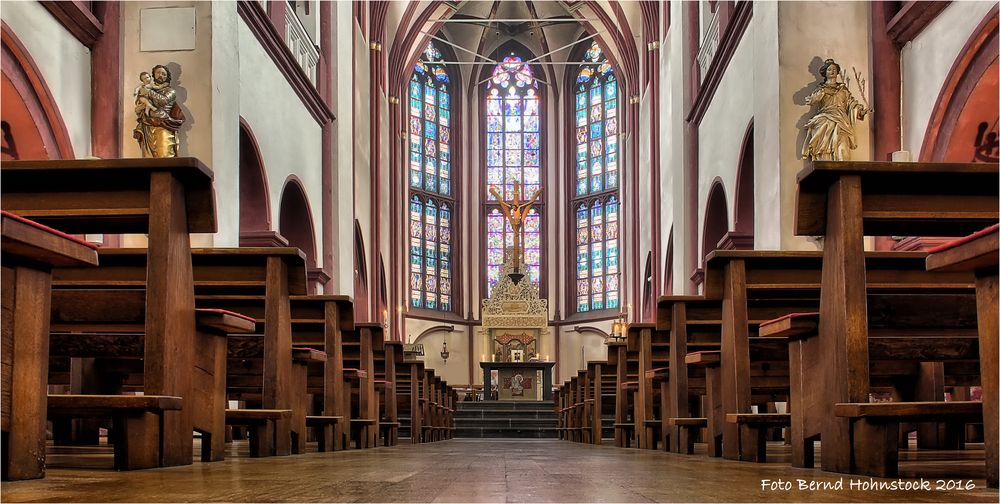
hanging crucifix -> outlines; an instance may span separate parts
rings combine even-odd
[[[520,271],[520,263],[521,247],[524,221],[531,207],[541,193],[541,188],[537,189],[529,199],[523,203],[520,199],[520,186],[519,182],[514,182],[512,200],[508,202],[503,200],[495,187],[490,187],[490,192],[497,200],[503,213],[509,222],[513,234],[512,263],[514,267],[513,272],[509,275],[515,286],[524,276]]]

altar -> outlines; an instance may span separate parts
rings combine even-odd
[[[514,400],[535,401],[552,399],[552,378],[554,362],[481,362],[479,366],[483,369],[484,399],[489,400]]]
[[[484,400],[539,401],[552,399],[553,370],[555,363],[542,358],[544,338],[549,334],[549,317],[547,300],[540,299],[538,289],[527,276],[513,280],[511,272],[526,271],[524,263],[517,269],[513,268],[513,260],[509,255],[502,266],[498,281],[493,289],[492,296],[482,301],[482,327],[480,333],[484,339],[482,348],[486,351],[479,366],[483,369]]]

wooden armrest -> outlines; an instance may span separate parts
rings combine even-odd
[[[981,402],[975,401],[951,401],[947,402],[893,402],[871,403],[835,403],[834,415],[839,417],[858,418],[870,418],[891,419],[901,421],[958,421],[977,422],[982,421],[983,411]]]
[[[199,328],[208,328],[224,334],[242,334],[254,332],[256,328],[254,319],[245,315],[227,310],[217,309],[196,309],[196,323]]]
[[[47,402],[48,414],[52,416],[109,416],[116,412],[125,410],[140,411],[150,411],[181,410],[183,403],[183,398],[172,396],[146,395],[139,396],[123,395],[47,395]]]
[[[759,327],[759,336],[764,337],[785,337],[791,339],[802,339],[813,336],[818,335],[819,313],[813,312],[805,313],[794,313],[761,323]]]

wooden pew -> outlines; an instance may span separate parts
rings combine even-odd
[[[145,323],[144,388],[145,394],[184,397],[189,393],[189,375],[173,371],[190,368],[193,357],[192,342],[196,336],[189,233],[213,233],[217,231],[212,172],[194,157],[153,159],[6,161],[0,171],[2,209],[73,234],[102,233],[146,233],[149,239],[148,260],[145,278],[153,295],[148,297]],[[190,464],[192,460],[191,407],[164,413],[165,442],[160,463],[165,466]]]
[[[614,387],[613,380],[614,376],[607,361],[587,361],[587,374],[589,385],[588,395],[592,402],[590,422],[591,435],[591,442],[598,445],[602,444],[605,417],[609,416],[613,423]]]
[[[870,390],[868,363],[868,331],[863,237],[867,235],[917,235],[962,236],[995,224],[1000,217],[1000,198],[997,188],[1000,183],[1000,171],[995,164],[944,163],[824,162],[816,161],[807,164],[798,176],[797,206],[794,226],[796,235],[825,236],[820,313],[820,339],[831,364],[827,403],[867,403]],[[872,460],[872,455],[889,449],[880,440],[852,434],[852,422],[846,418],[834,417],[826,420],[823,432],[822,466],[824,470],[839,472],[874,472],[857,461]]]
[[[626,341],[608,341],[608,361],[615,371],[615,410],[614,431],[615,447],[629,447],[635,435],[636,424],[632,416],[633,412],[628,401],[629,395],[622,391],[630,387],[637,388],[637,374],[638,363],[636,358],[634,361],[636,370],[629,374],[628,347]]]
[[[723,300],[723,401],[730,401],[724,406],[727,414],[738,414],[734,418],[744,422],[752,422],[755,418],[745,415],[750,413],[746,380],[740,378],[749,376],[745,371],[749,365],[748,345],[751,327],[746,320],[746,308],[753,299],[779,298],[792,296],[801,299],[813,298],[821,281],[822,255],[814,252],[756,251],[715,251],[706,258],[706,275],[705,292],[706,298]],[[959,295],[968,288],[967,279],[957,275],[929,274],[922,269],[923,253],[880,253],[865,254],[864,261],[868,270],[867,280],[868,290],[875,293],[903,289],[918,291],[930,289],[949,289]],[[759,440],[756,436],[743,436],[739,445],[740,459],[758,460]],[[788,417],[760,416],[762,424],[787,421]],[[724,433],[738,436],[737,424]],[[724,440],[724,451],[732,455],[727,449]],[[737,394],[727,396],[732,389]],[[728,375],[726,369],[735,371]],[[777,356],[784,362],[785,356]]]
[[[95,246],[7,212],[3,212],[0,221],[2,260],[2,280],[0,286],[2,297],[2,376],[0,380],[2,420],[2,479],[6,481],[39,478],[44,476],[45,447],[46,385],[48,370],[49,309],[51,296],[51,269],[56,266],[92,266],[98,263]]]
[[[397,385],[398,378],[396,368],[402,365],[402,342],[390,341],[385,341],[384,335],[376,335],[374,347],[375,388],[377,396],[378,416],[378,434],[383,440],[383,446],[395,446],[398,442],[400,424],[398,416]],[[379,332],[384,332],[381,328]]]
[[[57,289],[53,292],[51,308],[50,360],[59,358],[99,360],[106,373],[117,367],[121,373],[138,375],[138,379],[108,380],[103,383],[81,383],[74,387],[75,399],[62,399],[64,404],[72,400],[85,401],[87,393],[120,393],[127,388],[142,391],[144,335],[141,331],[145,317],[146,291],[136,289]],[[218,309],[196,309],[196,344],[198,348],[191,369],[191,391],[186,401],[199,406],[191,411],[192,429],[202,434],[201,460],[205,462],[222,460],[224,452],[226,361],[226,335],[254,332],[254,321],[240,314]],[[64,414],[54,419],[54,436],[58,442],[59,430],[71,417]],[[85,444],[97,444],[96,434],[83,433]],[[49,384],[59,384],[60,380],[50,373]]]
[[[423,423],[420,399],[422,377],[424,365],[422,360],[404,360],[401,365],[397,367],[397,395],[398,411],[401,427],[407,427],[410,434],[410,442],[414,444],[422,442],[422,427]]]
[[[378,433],[378,407],[374,384],[373,328],[381,328],[377,324],[367,323],[368,324],[356,323],[353,331],[344,331],[342,344],[344,368],[344,410],[346,422],[350,429],[346,432],[349,436],[345,441],[345,447],[349,447],[352,440],[357,448],[375,447]]]
[[[926,268],[931,271],[973,271],[976,278],[977,316],[981,383],[983,390],[982,413],[983,417],[987,484],[991,487],[998,487],[999,459],[1000,427],[998,427],[1000,386],[998,382],[998,335],[1000,328],[998,321],[998,284],[998,250],[1000,250],[999,225],[995,225],[963,239],[932,249],[926,260]]]
[[[197,249],[192,252],[194,283],[199,307],[246,313],[255,309],[265,315],[257,321],[263,331],[263,363],[260,369],[261,379],[253,385],[260,388],[260,401],[264,409],[290,410],[294,395],[291,391],[292,344],[289,294],[304,294],[306,288],[303,253],[295,248],[251,248],[217,249]],[[103,259],[99,274],[76,268],[62,268],[55,273],[56,286],[70,294],[74,289],[97,288],[116,290],[149,288],[145,280],[146,256],[143,249],[102,249],[99,254]],[[281,417],[274,422],[278,433],[272,454],[286,455],[291,452],[291,427],[288,419]],[[260,342],[252,342],[250,352],[259,352]],[[232,373],[242,356],[225,368]],[[190,430],[183,435],[190,445]],[[99,319],[105,315],[94,314]],[[233,389],[230,382],[226,388]],[[228,354],[238,350],[230,349]]]

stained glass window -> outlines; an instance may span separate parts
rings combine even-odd
[[[451,243],[451,215],[454,204],[451,163],[451,115],[450,80],[442,61],[442,53],[431,43],[426,48],[414,69],[409,86],[409,180],[410,194],[410,304],[414,307],[448,311],[452,310]]]
[[[595,40],[586,52],[577,78],[575,100],[576,181],[572,205],[576,221],[576,276],[577,312],[620,308],[619,269],[619,202],[618,190],[620,177],[618,91],[613,69],[604,56],[600,47]]]
[[[487,291],[489,296],[499,277],[505,248],[513,245],[513,234],[496,203],[496,197],[489,193],[489,188],[494,187],[506,201],[512,199],[515,182],[521,185],[521,199],[525,200],[541,187],[542,174],[541,167],[541,99],[537,80],[530,65],[517,55],[509,54],[495,67],[491,77],[486,83],[486,186],[484,193],[487,203]],[[524,257],[530,280],[538,286],[541,274],[541,227],[542,203],[540,198],[527,217],[523,226],[524,238]]]

